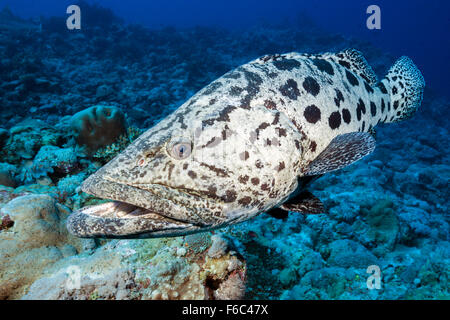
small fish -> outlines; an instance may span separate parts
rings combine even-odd
[[[324,205],[306,189],[310,182],[323,174],[343,168],[371,153],[375,149],[374,128],[378,123],[396,122],[410,117],[418,108],[422,100],[425,83],[421,73],[409,58],[401,57],[391,68],[385,78],[379,81],[362,54],[352,48],[342,52],[312,55],[295,53],[263,56],[223,75],[193,96],[173,113],[143,134],[124,151],[86,180],[81,187],[84,192],[115,201],[75,211],[68,219],[67,226],[71,233],[79,237],[146,238],[177,236],[215,229],[248,220],[263,212],[268,212],[283,217],[282,211],[310,214],[325,212]]]

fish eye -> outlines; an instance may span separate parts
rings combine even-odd
[[[191,142],[186,141],[182,141],[180,142],[176,142],[172,144],[168,151],[170,155],[174,158],[178,160],[182,160],[188,158],[190,155],[192,150],[192,146]]]

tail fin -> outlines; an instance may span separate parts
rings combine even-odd
[[[386,77],[382,81],[382,82],[390,95],[391,109],[390,114],[385,122],[397,122],[408,118],[412,116],[421,104],[423,97],[423,93],[425,86],[425,81],[421,73],[409,57],[403,56],[397,60],[393,66],[390,69]]]

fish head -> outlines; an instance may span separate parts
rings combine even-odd
[[[282,201],[296,186],[295,166],[298,165],[299,153],[289,130],[289,126],[280,114],[261,108],[248,109],[225,106],[217,113],[207,113],[201,116],[194,116],[183,107],[144,133],[120,154],[88,178],[81,187],[84,192],[105,199],[110,199],[114,202],[81,209],[70,216],[67,225],[70,232],[81,237],[136,238],[141,237],[145,238],[174,236],[205,231],[233,224],[250,218]]]

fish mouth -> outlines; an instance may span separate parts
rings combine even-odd
[[[221,225],[212,226],[201,221],[201,217],[195,217],[191,219],[175,218],[166,213],[174,213],[182,209],[182,205],[169,201],[164,197],[159,197],[150,191],[105,179],[100,170],[85,180],[81,188],[85,192],[100,198],[113,200],[110,202],[82,208],[72,213],[69,217],[66,224],[69,233],[81,238],[120,238],[124,239],[169,237],[185,235],[215,229]],[[148,210],[150,201],[152,204]]]

